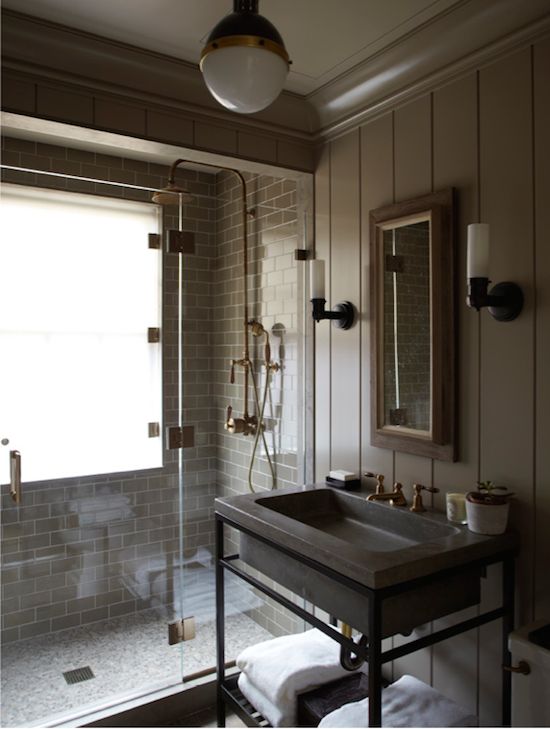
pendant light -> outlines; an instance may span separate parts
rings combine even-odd
[[[220,104],[233,111],[245,114],[259,111],[270,105],[280,93],[288,73],[290,61],[281,36],[272,23],[258,13],[258,0],[234,0],[233,12],[228,14],[213,28],[201,53],[200,68],[209,91]]]

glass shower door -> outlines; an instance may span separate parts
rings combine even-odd
[[[175,380],[177,367],[169,350],[163,361],[159,334],[167,297],[161,291],[163,252],[149,243],[162,231],[159,209],[153,204],[6,184],[3,191],[0,245],[0,331],[2,358],[0,385],[0,473],[2,536],[2,726],[20,726],[78,717],[182,682],[181,644],[168,645],[168,624],[182,616],[182,451],[163,451],[163,425],[179,421],[165,384]],[[171,346],[169,324],[165,350]],[[33,701],[28,700],[28,685],[32,685]]]

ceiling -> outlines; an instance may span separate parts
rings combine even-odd
[[[281,34],[293,63],[284,89],[303,95],[309,94],[390,46],[401,38],[464,0],[336,0],[260,0],[260,12],[275,25]],[[206,37],[217,21],[232,9],[232,0],[92,0],[3,0],[3,7],[65,25],[114,40],[172,56],[196,64]]]

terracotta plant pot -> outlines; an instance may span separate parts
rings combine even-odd
[[[504,533],[506,529],[510,506],[509,502],[497,504],[485,502],[476,502],[466,499],[466,508],[468,529],[475,533],[486,535],[496,535]]]

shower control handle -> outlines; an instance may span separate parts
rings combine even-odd
[[[227,410],[226,419],[224,427],[229,433],[243,433],[245,430],[246,424],[243,418],[232,418],[232,407],[228,406]]]
[[[11,450],[9,454],[10,456],[10,494],[13,501],[18,505],[21,501],[21,455],[19,451],[15,450]]]

